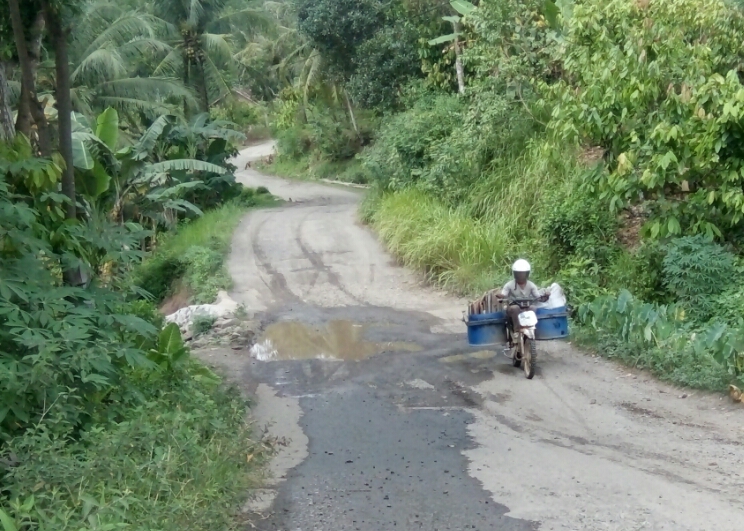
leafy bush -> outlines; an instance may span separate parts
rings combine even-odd
[[[212,248],[194,246],[185,254],[183,259],[188,265],[184,280],[193,293],[193,303],[198,304],[210,304],[214,302],[220,289],[228,289],[231,285],[231,280],[224,268],[224,255]]]
[[[460,99],[451,95],[440,95],[429,98],[423,98],[415,102],[414,106],[405,112],[395,115],[385,122],[379,132],[375,144],[363,154],[363,161],[372,178],[385,188],[399,190],[419,181],[433,162],[431,150],[436,143],[447,139],[462,119],[463,105]]]
[[[215,316],[204,314],[199,314],[194,317],[192,324],[192,331],[195,336],[203,335],[211,330],[216,320]]]
[[[729,382],[744,375],[744,328],[728,328],[724,325],[713,325],[696,332],[690,329],[683,309],[677,306],[655,305],[636,300],[628,291],[621,291],[617,297],[601,297],[580,307],[578,313],[579,322],[588,327],[583,339],[599,347],[601,352],[610,357],[617,357],[637,367],[648,369],[665,380],[678,384],[713,390],[724,390]]]
[[[187,268],[187,264],[182,258],[171,255],[164,255],[160,254],[144,262],[141,266],[137,268],[133,278],[133,283],[141,288],[151,295],[155,301],[160,302],[164,300],[167,296],[171,294],[175,281],[181,278],[185,273]]]
[[[743,58],[740,36],[744,30],[744,13],[724,0],[658,0],[647,2],[589,0],[576,4],[566,30],[562,81],[544,90],[552,94],[553,116],[550,126],[560,137],[573,141],[577,138],[608,149],[609,173],[601,182],[601,191],[615,208],[642,200],[651,203],[653,216],[644,231],[652,238],[702,233],[712,236],[736,227],[742,219],[743,154],[739,128],[743,110],[739,104],[742,92],[738,70]]]
[[[115,423],[101,424],[81,432],[75,441],[55,435],[46,422],[9,442],[2,452],[3,458],[11,454],[19,465],[7,470],[3,479],[3,490],[7,500],[0,509],[19,530],[40,529],[71,531],[124,528],[133,530],[194,531],[206,529],[232,529],[235,510],[244,500],[247,489],[256,485],[258,478],[250,469],[261,459],[261,450],[252,444],[244,421],[245,405],[234,390],[224,390],[182,374],[175,377],[128,381],[130,385],[140,389],[147,399],[130,409]],[[258,457],[249,465],[245,457]]]
[[[279,130],[276,134],[277,148],[278,157],[292,159],[300,159],[311,152],[313,145],[313,140],[312,133],[302,126],[298,125]]]
[[[243,131],[250,126],[261,123],[263,116],[263,109],[257,105],[235,97],[229,97],[217,107],[212,108],[211,113],[213,119],[236,123]]]
[[[667,245],[667,252],[663,262],[663,281],[666,288],[693,316],[705,321],[712,316],[716,309],[716,298],[737,280],[736,256],[704,236],[698,235],[674,239]]]
[[[617,252],[616,233],[619,227],[616,216],[609,210],[609,205],[581,189],[580,182],[570,181],[554,194],[549,195],[548,203],[541,215],[541,232],[554,252],[555,266],[560,267],[561,262],[572,256],[582,259],[587,259],[592,263],[602,267],[609,265],[613,254]]]
[[[165,320],[163,315],[152,301],[140,299],[128,302],[126,306],[126,313],[133,315],[153,325],[157,330],[161,330],[165,325]]]
[[[737,283],[730,286],[718,295],[713,298],[712,321],[720,321],[734,327],[738,326],[743,327],[742,319],[744,319],[744,287]]]
[[[313,146],[316,146],[321,156],[327,160],[332,161],[341,161],[353,158],[360,149],[361,145],[361,140],[354,130],[345,127],[332,117],[328,117],[321,115],[314,118],[310,123]]]
[[[617,292],[621,289],[627,289],[637,298],[645,301],[663,304],[671,302],[669,294],[663,283],[663,261],[665,254],[665,247],[656,241],[648,241],[643,243],[637,248],[631,251],[624,250],[613,256],[612,262],[605,270],[604,275],[607,279],[607,284],[612,292]]]
[[[45,226],[41,213],[21,202],[11,202],[10,188],[0,173],[0,222],[3,244],[0,248],[0,441],[9,439],[45,417],[49,431],[60,434],[67,433],[88,421],[93,413],[103,407],[121,372],[129,367],[147,365],[145,354],[134,345],[137,338],[151,336],[156,332],[155,327],[134,315],[123,312],[125,294],[94,285],[86,289],[61,285],[57,272],[66,265],[67,255],[55,253],[50,242],[54,234]],[[140,255],[135,251],[122,251],[123,246],[135,246],[136,236],[104,228],[96,235],[84,235],[85,224],[68,225],[70,233],[61,228],[54,237],[89,254],[99,254],[101,249],[109,249],[106,255],[124,264]],[[109,241],[113,234],[122,238],[117,241]]]

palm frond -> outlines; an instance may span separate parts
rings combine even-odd
[[[183,66],[183,61],[180,50],[173,48],[158,65],[153,72],[153,76],[173,76],[180,71]]]
[[[127,70],[126,65],[118,50],[111,48],[99,48],[84,58],[73,71],[71,75],[71,81],[75,84],[89,82],[98,82],[112,80],[127,75]]]
[[[155,37],[155,32],[152,23],[154,17],[135,12],[131,12],[123,15],[108,25],[88,46],[82,53],[82,57],[85,58],[102,47],[121,44],[139,38],[147,38],[151,39]]]
[[[207,55],[204,61],[204,73],[210,92],[210,100],[215,101],[226,94],[231,92],[231,87],[221,69],[217,67],[211,59],[209,55]]]
[[[246,28],[250,28],[253,32],[257,32],[271,30],[275,25],[264,9],[250,7],[235,11],[227,11],[219,17],[210,22],[208,29],[214,32],[225,33],[230,31],[233,27]]]
[[[196,106],[196,102],[192,92],[178,80],[171,78],[148,77],[150,78],[135,77],[113,80],[96,86],[96,98],[100,101],[114,102],[135,104],[135,108],[157,108],[163,110],[169,108],[168,100],[176,100],[189,106]],[[112,104],[117,110],[121,109]]]
[[[153,54],[157,56],[165,55],[169,54],[173,49],[168,43],[156,38],[143,38],[141,39],[135,39],[121,45],[119,48],[120,55],[128,60],[133,60],[148,54]]]
[[[201,19],[204,13],[204,7],[201,0],[190,0],[188,11],[188,17],[187,21],[192,28],[196,28],[200,26]]]
[[[118,111],[128,113],[133,110],[140,111],[149,111],[157,114],[162,113],[173,112],[178,106],[168,104],[164,102],[155,102],[134,98],[129,98],[117,96],[98,96],[96,99],[97,107],[104,108],[109,106],[114,108]]]
[[[175,160],[170,160],[148,165],[145,171],[149,174],[154,173],[159,173],[177,171],[201,171],[219,174],[224,174],[228,171],[221,166],[198,160],[192,159],[177,159]]]
[[[204,33],[201,37],[203,47],[211,59],[215,64],[228,65],[232,59],[232,48],[226,35],[208,33]]]

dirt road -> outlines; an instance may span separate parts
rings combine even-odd
[[[267,338],[251,352],[215,353],[261,401],[256,412],[260,422],[274,422],[273,432],[293,439],[271,466],[276,476],[254,508],[266,516],[258,529],[311,531],[443,529],[515,530],[739,530],[744,519],[744,410],[721,398],[675,389],[573,349],[569,343],[542,343],[538,375],[530,382],[498,352],[468,349],[460,319],[463,302],[421,285],[415,275],[395,265],[370,232],[355,220],[360,195],[356,190],[271,178],[247,169],[239,174],[245,185],[263,185],[289,202],[278,208],[248,214],[235,234],[230,266],[235,282],[233,297],[268,323]],[[265,146],[242,154],[238,167],[269,148]]]

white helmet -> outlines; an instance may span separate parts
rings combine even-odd
[[[532,270],[529,262],[523,259],[519,259],[513,264],[512,269],[513,272],[524,272],[528,273]]]

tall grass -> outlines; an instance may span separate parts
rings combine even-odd
[[[204,215],[189,222],[181,224],[174,232],[168,233],[162,238],[157,247],[156,254],[164,253],[176,255],[182,255],[195,246],[212,248],[217,251],[226,252],[229,248],[233,232],[246,211],[246,207],[236,202],[230,202],[218,208],[205,212]]]
[[[186,374],[155,375],[138,378],[129,391],[143,394],[141,405],[127,410],[124,418],[102,419],[90,429],[83,430],[75,439],[51,436],[43,422],[20,437],[9,441],[7,449],[19,464],[3,473],[3,494],[8,497],[0,500],[0,515],[15,522],[13,528],[0,521],[0,529],[72,531],[84,531],[125,529],[135,531],[190,531],[238,529],[237,511],[248,495],[249,489],[257,487],[261,479],[259,466],[266,451],[262,445],[251,440],[245,417],[246,405],[236,391],[219,388]]]
[[[457,207],[450,207],[432,195],[412,187],[402,191],[370,196],[362,208],[362,215],[377,231],[392,253],[407,265],[425,273],[431,281],[460,293],[471,294],[490,288],[508,278],[510,264],[518,257],[528,258],[538,271],[546,269],[548,250],[538,231],[541,203],[549,198],[550,191],[555,189],[579,171],[579,165],[571,152],[561,154],[542,140],[532,144],[516,159],[502,160],[477,182],[467,195],[469,200]]]
[[[550,194],[576,175],[581,169],[574,151],[565,145],[562,151],[553,143],[539,137],[528,144],[522,154],[515,158],[507,158],[497,159],[480,179],[476,180],[468,195],[468,213],[475,217],[488,220],[503,237],[512,241],[520,241],[532,235],[538,228],[541,220],[539,215],[541,204],[550,200]]]
[[[384,194],[377,199],[377,206],[371,216],[370,221],[392,253],[408,266],[425,273],[431,281],[459,292],[468,293],[492,284],[508,261],[505,243],[495,231],[493,224],[470,217],[463,208],[455,209],[449,208],[428,194],[415,189],[409,189],[401,192]]]

